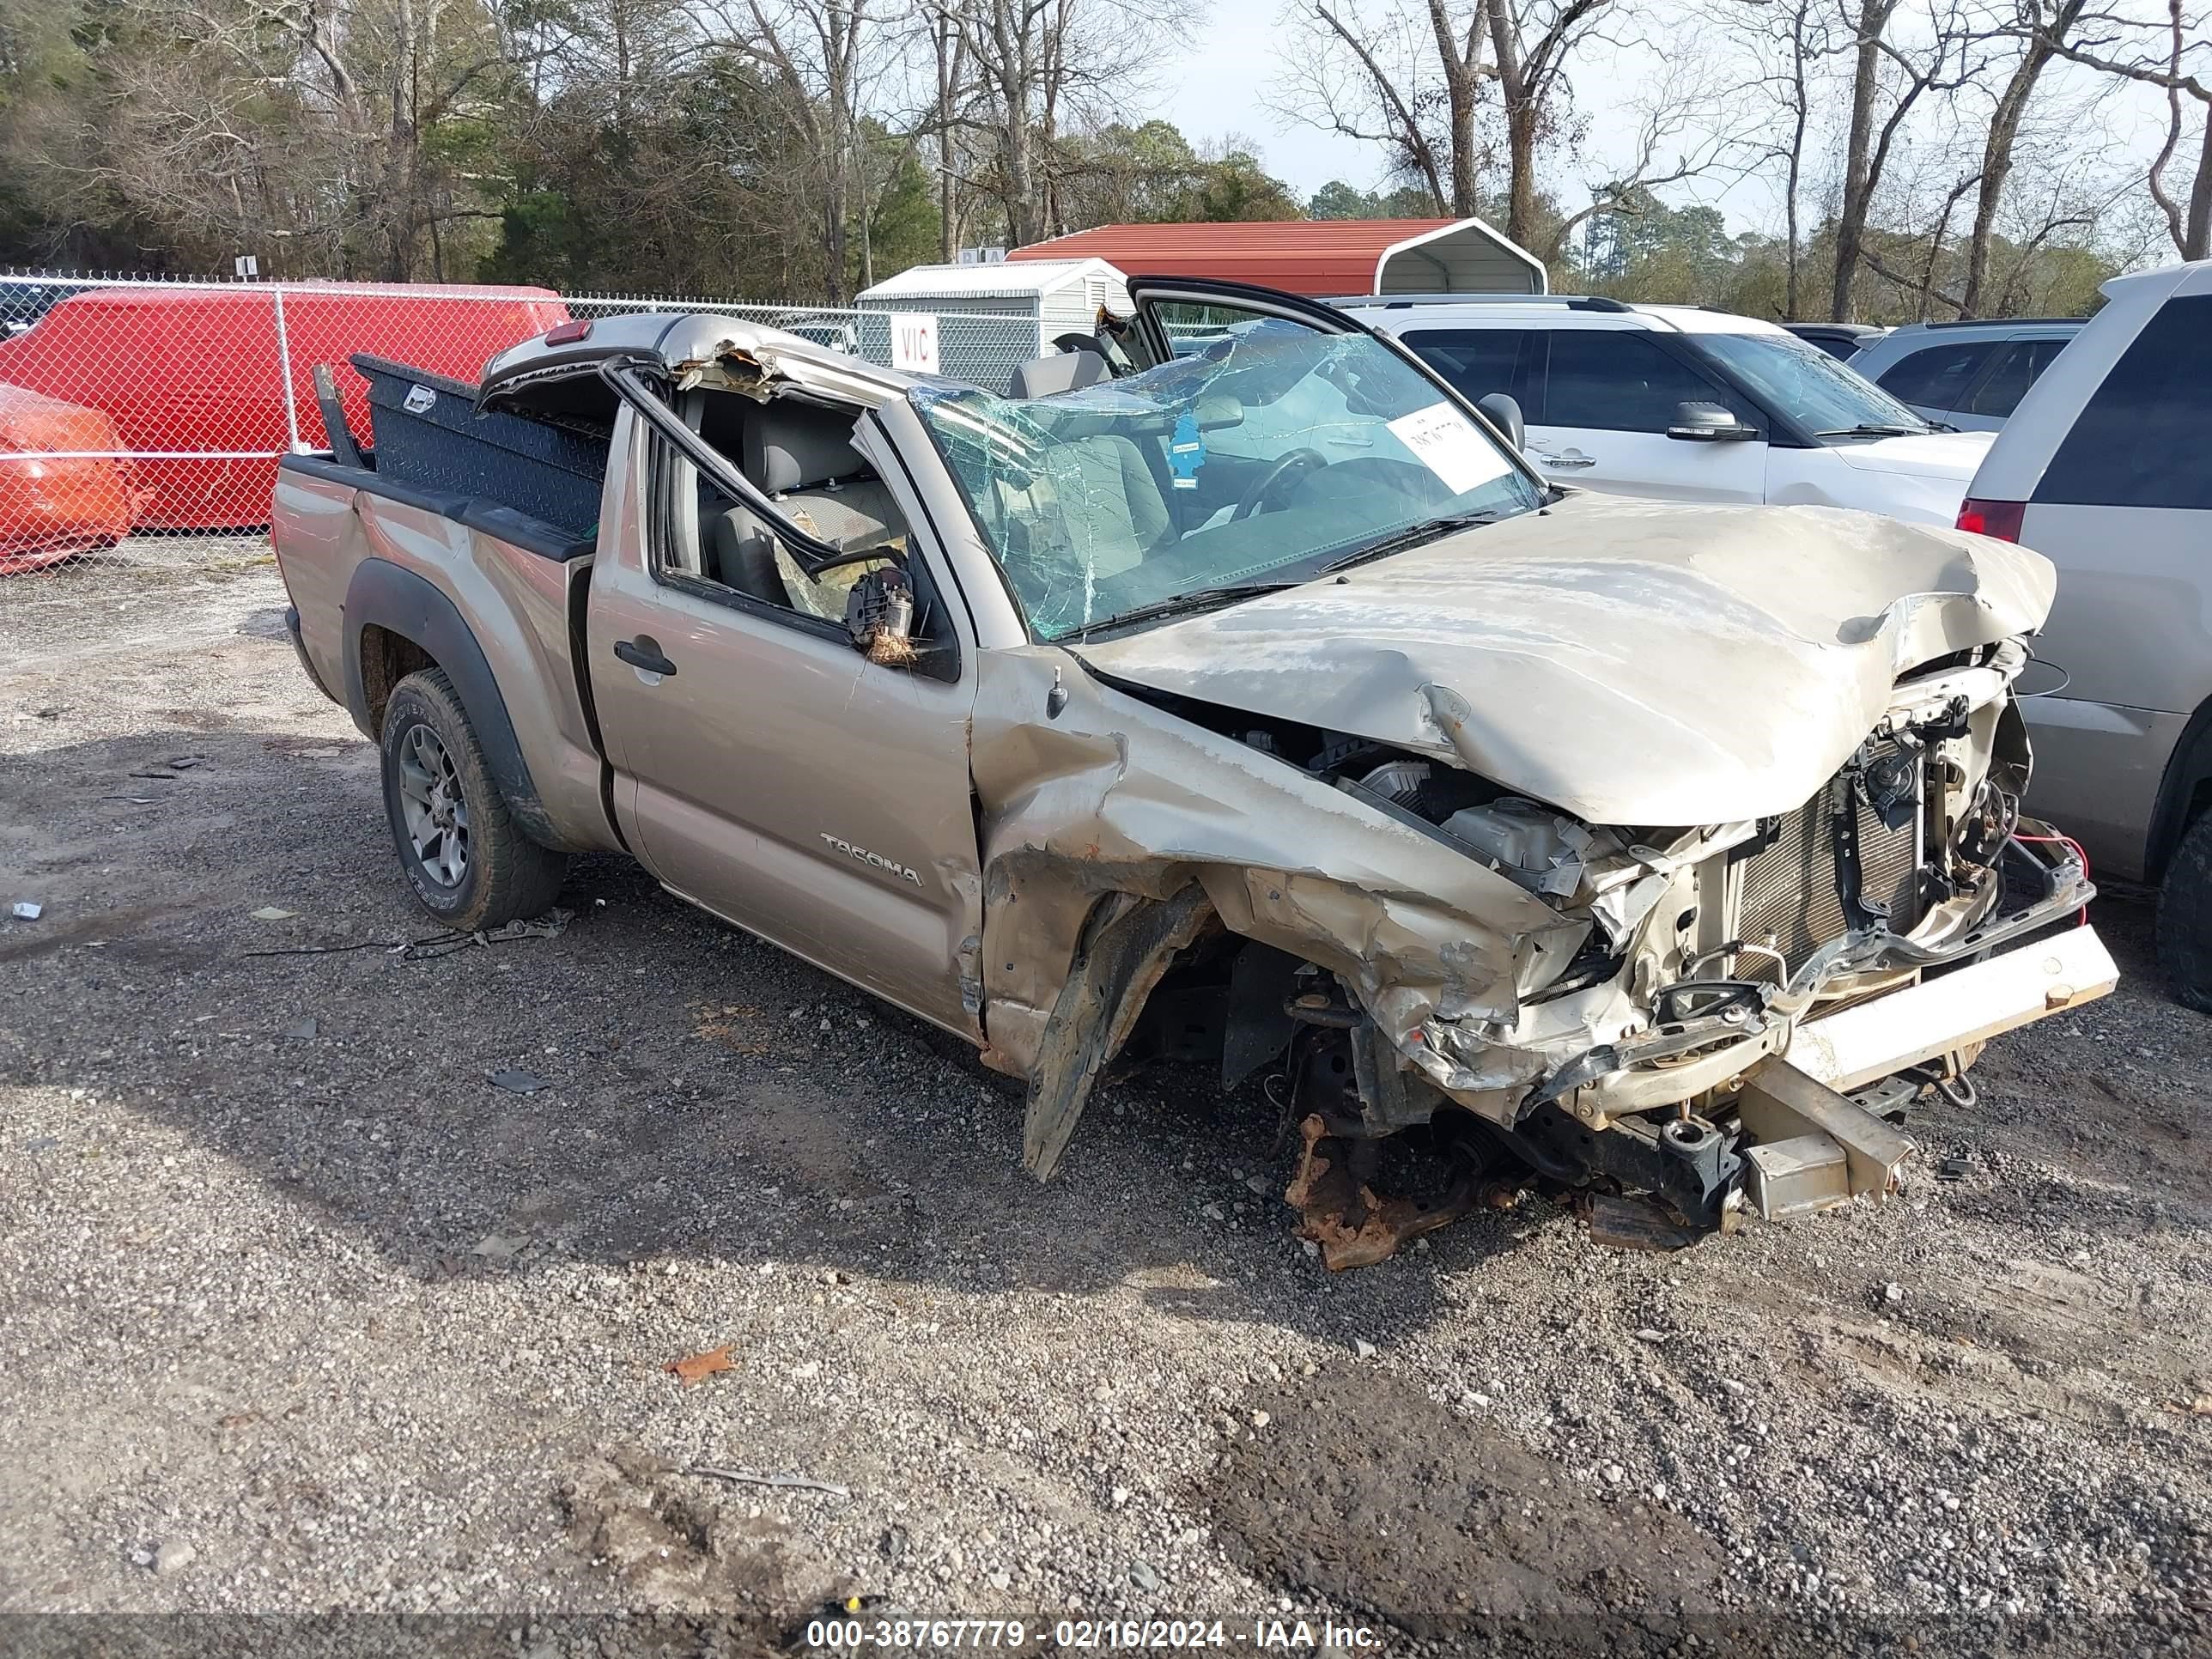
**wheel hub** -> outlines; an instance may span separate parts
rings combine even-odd
[[[467,877],[469,839],[466,806],[453,758],[438,736],[428,726],[417,722],[403,733],[398,747],[402,814],[406,832],[419,866],[430,881],[441,887],[456,888]]]

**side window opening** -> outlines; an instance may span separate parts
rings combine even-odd
[[[2055,339],[2012,341],[1980,385],[1972,391],[1965,412],[1995,418],[2008,418],[2034,381],[2053,361],[2066,343]]]
[[[2031,497],[2039,503],[2212,510],[2212,471],[2203,465],[2204,434],[2212,426],[2212,295],[2169,298],[2114,362],[2058,446]]]
[[[916,592],[912,638],[925,643],[949,637],[943,611],[920,561],[907,558],[909,532],[894,496],[852,441],[860,411],[782,397],[764,404],[732,392],[696,388],[672,397],[670,406],[801,532],[844,551],[887,550],[812,574],[793,556],[775,522],[717,483],[662,438],[652,440],[651,484],[652,568],[654,577],[769,607],[805,624],[844,630],[850,592],[868,574],[902,563]]]
[[[1516,328],[1425,330],[1407,332],[1403,339],[1430,367],[1471,401],[1479,403],[1483,397],[1496,393],[1522,396],[1516,372],[1525,331]]]

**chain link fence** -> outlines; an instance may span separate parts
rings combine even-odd
[[[370,434],[366,382],[348,363],[359,352],[473,383],[489,356],[563,321],[643,312],[719,313],[772,325],[872,362],[893,363],[894,313],[820,307],[744,305],[665,297],[562,295],[540,288],[106,278],[32,272],[0,275],[0,579],[85,563],[97,556],[171,568],[265,526],[279,458],[331,450],[312,379],[317,365],[331,366],[348,425],[361,441]],[[1014,367],[1043,350],[1035,315],[944,316],[936,324],[939,373],[1002,391]]]

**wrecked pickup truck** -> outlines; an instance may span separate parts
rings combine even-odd
[[[1546,483],[1510,441],[1515,410],[1470,404],[1401,349],[1328,307],[1237,284],[1156,278],[1087,349],[1023,365],[1006,395],[874,367],[795,337],[710,315],[573,322],[493,359],[454,428],[538,422],[605,459],[595,525],[538,519],[526,466],[436,487],[408,481],[421,434],[360,460],[286,459],[273,529],[305,669],[382,748],[385,803],[400,860],[423,905],[459,928],[491,927],[551,904],[569,852],[627,851],[672,892],[964,1038],[1026,1086],[1025,1159],[1041,1177],[1057,1166],[1103,1068],[1120,1054],[1209,1063],[1229,1088],[1260,1079],[1304,1146],[1288,1196],[1332,1267],[1369,1261],[1473,1205],[1573,1188],[1688,1235],[1887,1192],[1913,1146],[1896,1122],[1922,1090],[1968,1095],[1966,1069],[1991,1036],[2110,990],[2115,968],[2081,913],[2093,890],[2067,838],[2019,814],[2031,758],[2011,691],[2053,592],[2051,567],[2016,545],[1838,510],[1675,505],[1570,493]],[[1380,1148],[1415,1142],[1449,1178],[1412,1195],[1376,1176]],[[455,394],[416,386],[405,410]]]

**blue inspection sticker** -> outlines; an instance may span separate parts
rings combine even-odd
[[[1178,418],[1169,447],[1168,460],[1173,476],[1171,487],[1181,489],[1195,489],[1197,483],[1196,474],[1206,459],[1206,448],[1193,411],[1186,409]]]

